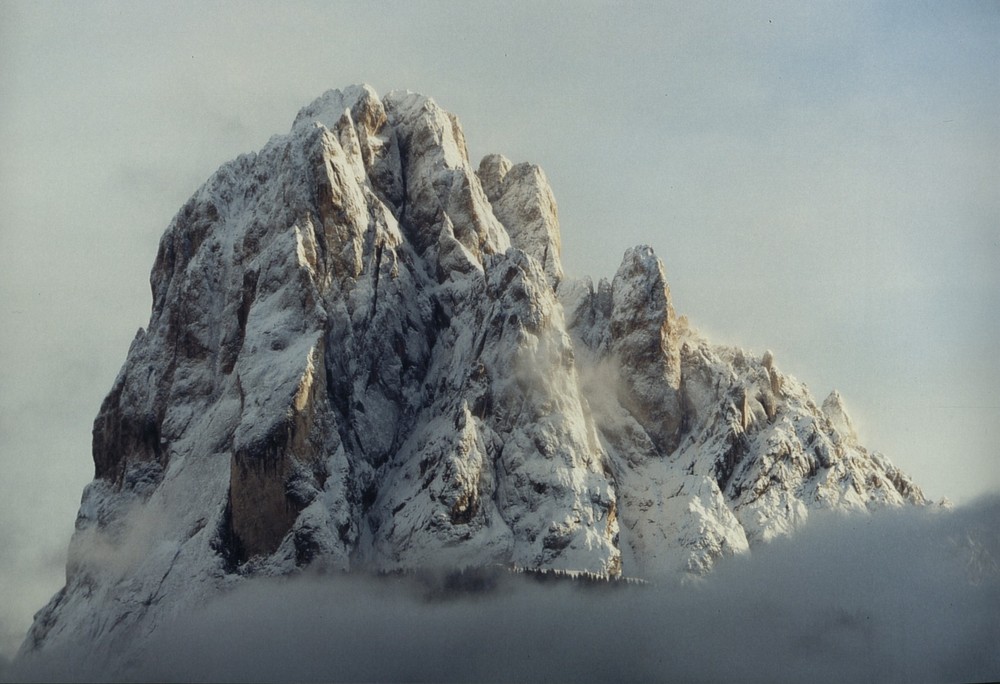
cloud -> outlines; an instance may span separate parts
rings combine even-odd
[[[836,515],[817,517],[795,538],[782,540],[722,565],[709,577],[692,583],[664,582],[641,586],[592,586],[499,575],[487,578],[485,591],[448,593],[440,576],[373,578],[335,575],[247,581],[233,592],[159,630],[144,652],[117,674],[119,679],[154,681],[665,681],[970,681],[995,679],[1000,673],[1000,616],[1000,571],[1000,500],[999,496],[953,511],[910,511],[858,517]],[[109,675],[78,653],[51,654],[45,663],[17,663],[9,674],[18,679],[103,679]]]

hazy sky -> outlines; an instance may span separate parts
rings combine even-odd
[[[327,89],[367,81],[380,92],[401,88],[424,92],[461,118],[474,160],[494,150],[545,168],[559,203],[565,266],[570,275],[612,276],[627,246],[648,242],[665,262],[676,308],[715,340],[775,352],[777,366],[809,384],[819,402],[835,386],[844,396],[866,445],[881,451],[914,476],[929,496],[963,502],[1000,488],[1000,363],[996,355],[1000,316],[1000,2],[895,3],[502,3],[96,4],[0,3],[0,505],[0,584],[8,613],[0,616],[0,653],[20,638],[32,613],[57,589],[80,492],[93,473],[90,452],[91,423],[150,307],[148,277],[160,235],[178,208],[220,164],[288,130],[297,110]]]

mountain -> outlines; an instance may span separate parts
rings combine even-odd
[[[649,247],[630,248],[612,282],[568,278],[560,262],[561,239],[555,200],[542,169],[492,154],[473,166],[458,119],[425,96],[359,86],[328,92],[300,111],[289,133],[221,167],[179,211],[162,237],[151,275],[153,307],[94,423],[95,477],[83,493],[63,589],[37,615],[21,654],[43,652],[81,639],[109,657],[141,644],[163,621],[252,577],[286,575],[304,569],[378,572],[433,567],[496,566],[646,578],[708,571],[718,559],[793,532],[815,509],[864,510],[925,503],[921,490],[885,457],[862,447],[838,393],[818,404],[803,384],[780,370],[772,356],[712,344],[674,311],[663,264]]]

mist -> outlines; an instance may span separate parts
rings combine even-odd
[[[800,534],[755,549],[752,555],[721,562],[710,576],[692,581],[665,580],[638,585],[545,581],[500,573],[482,577],[475,590],[449,590],[443,577],[429,574],[375,578],[352,575],[302,575],[291,578],[250,580],[215,601],[160,628],[129,662],[99,663],[88,648],[50,652],[44,661],[16,661],[1,678],[16,680],[253,681],[791,681],[984,681],[1000,677],[1000,569],[1000,497],[991,497],[954,510],[906,510],[863,516],[837,514],[815,515]]]

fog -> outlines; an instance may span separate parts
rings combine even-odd
[[[769,681],[984,681],[1000,677],[1000,571],[1000,496],[954,510],[912,510],[867,516],[817,515],[800,534],[723,563],[709,577],[691,582],[664,581],[641,585],[586,584],[497,574],[483,591],[443,592],[444,579],[432,575],[378,578],[331,575],[248,581],[231,593],[155,632],[146,651],[116,673],[93,663],[88,651],[53,653],[45,662],[19,663],[7,675],[20,679],[110,679],[156,681]]]

